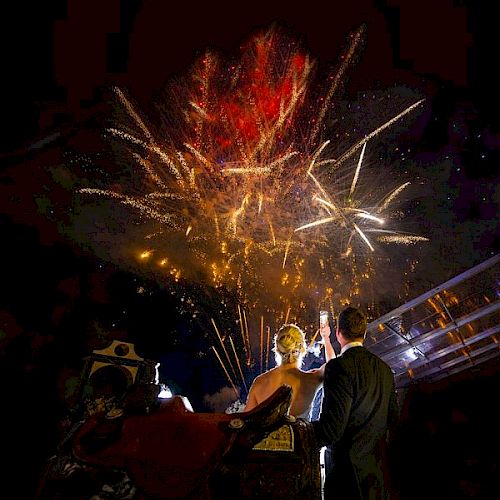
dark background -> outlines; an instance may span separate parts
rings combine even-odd
[[[172,74],[184,71],[206,47],[237,54],[239,45],[256,29],[277,21],[298,37],[323,69],[336,64],[347,35],[363,23],[367,26],[364,47],[348,75],[344,90],[346,98],[354,98],[358,92],[405,86],[427,97],[425,111],[408,129],[390,137],[391,147],[412,148],[404,163],[396,152],[389,158],[395,169],[426,179],[413,214],[416,228],[432,242],[421,250],[420,267],[409,294],[413,297],[498,252],[498,179],[499,141],[497,80],[494,75],[496,38],[492,2],[429,1],[411,2],[389,1],[334,4],[311,2],[292,8],[284,2],[208,3],[137,1],[69,1],[21,2],[2,7],[1,51],[2,57],[0,204],[1,241],[0,294],[0,355],[4,441],[13,441],[6,449],[10,466],[3,466],[2,475],[18,492],[13,498],[30,498],[42,463],[50,455],[58,439],[57,423],[77,397],[75,390],[83,355],[115,338],[135,342],[141,355],[162,361],[162,377],[179,393],[189,397],[196,411],[222,411],[217,401],[224,402],[225,377],[207,351],[215,341],[202,320],[194,321],[180,299],[188,292],[197,296],[205,312],[219,307],[220,298],[209,291],[165,287],[100,259],[69,236],[62,222],[71,205],[72,193],[54,181],[52,166],[65,160],[64,147],[95,152],[102,146],[93,130],[107,111],[102,99],[110,85],[124,86],[145,110]],[[490,408],[491,395],[498,387],[498,360],[436,385],[412,387],[406,399],[404,431],[401,438],[400,482],[407,499],[426,494],[432,477],[439,477],[441,497],[485,498],[498,464],[489,448],[497,414]],[[24,470],[22,482],[13,481],[12,470]]]

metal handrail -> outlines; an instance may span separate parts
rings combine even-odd
[[[459,283],[497,264],[500,260],[500,254],[497,254],[492,257],[445,282],[428,291],[378,318],[367,325],[367,331],[374,330],[380,325],[393,318],[396,317],[420,304],[438,293]]]

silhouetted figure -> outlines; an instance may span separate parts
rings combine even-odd
[[[397,420],[398,410],[395,388],[394,376],[389,366],[379,358],[362,346],[367,324],[365,315],[357,309],[349,307],[339,315],[336,334],[341,347],[341,355],[326,364],[324,379],[324,396],[319,420],[313,424],[319,447],[326,446],[325,459],[325,476],[324,499],[361,500],[379,500],[389,498],[386,482],[386,446],[387,432]]]

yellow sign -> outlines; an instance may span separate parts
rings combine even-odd
[[[274,451],[281,451],[294,452],[294,434],[291,426],[286,424],[271,433],[265,438],[254,446],[253,450]]]

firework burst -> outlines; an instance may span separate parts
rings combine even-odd
[[[313,60],[275,27],[253,38],[243,49],[239,63],[226,63],[212,53],[207,53],[194,65],[188,78],[173,82],[160,106],[160,118],[151,122],[146,119],[121,89],[115,89],[115,95],[126,117],[107,130],[112,140],[120,144],[122,157],[135,165],[135,179],[122,180],[120,189],[86,187],[79,190],[81,194],[105,197],[132,208],[147,230],[142,248],[137,251],[143,261],[156,262],[160,274],[232,290],[251,307],[259,305],[270,310],[294,310],[296,318],[304,309],[324,302],[334,308],[366,292],[361,282],[368,283],[375,272],[375,256],[382,243],[414,244],[426,238],[402,234],[391,227],[392,203],[409,183],[394,186],[386,192],[364,176],[363,162],[375,137],[422,102],[412,103],[353,144],[332,143],[325,122],[332,111],[335,93],[362,37],[361,31],[356,32],[338,70],[320,97],[311,90],[315,64]]]

